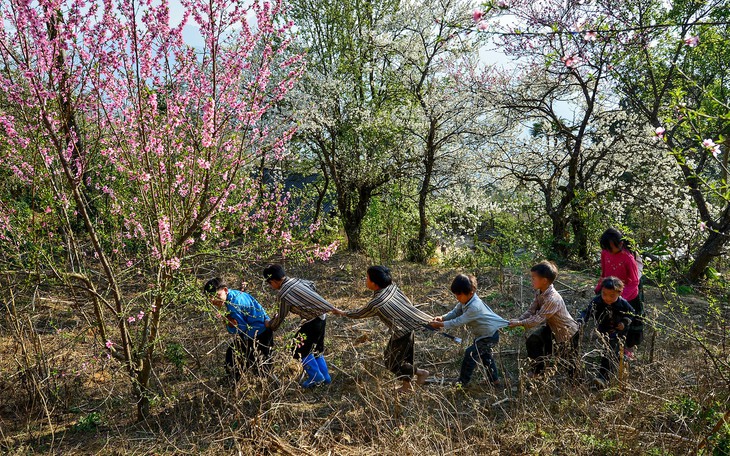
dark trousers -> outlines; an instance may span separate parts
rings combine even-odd
[[[392,335],[385,349],[384,357],[385,363],[388,369],[397,376],[398,380],[409,380],[415,374],[417,369],[414,365],[414,332],[412,331],[404,336],[397,338]]]
[[[575,375],[577,368],[577,349],[580,335],[578,330],[568,341],[558,344],[549,326],[545,325],[530,335],[526,341],[526,346],[529,358],[533,359],[533,372],[539,374],[544,371],[546,359],[554,353],[558,356],[561,361],[567,363],[568,370],[571,377]]]
[[[492,355],[492,349],[499,341],[499,333],[498,331],[489,337],[484,337],[476,341],[466,349],[461,366],[459,380],[462,385],[466,386],[470,381],[478,362],[480,362],[486,367],[489,380],[492,382],[498,381],[498,370],[494,359]]]
[[[640,344],[643,338],[643,332],[644,328],[643,324],[644,308],[641,292],[637,297],[628,303],[635,309],[635,314],[632,318],[632,321],[626,333],[626,342],[625,344],[627,348],[632,348]]]
[[[300,360],[306,358],[311,352],[316,356],[324,353],[324,345],[326,321],[318,317],[303,324],[298,330],[295,336],[296,340],[300,341],[295,348],[294,353],[294,358]]]
[[[615,372],[618,364],[620,354],[619,351],[623,342],[624,336],[610,337],[605,334],[601,336],[604,344],[600,364],[599,372],[598,376],[604,380],[609,380],[609,376]]]
[[[257,334],[253,339],[244,334],[240,334],[228,347],[226,354],[226,368],[230,375],[237,381],[240,379],[243,370],[250,369],[257,374],[267,373],[271,367],[271,353],[273,346],[273,333],[269,328]]]

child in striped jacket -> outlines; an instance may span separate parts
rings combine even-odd
[[[301,341],[294,350],[294,358],[300,360],[308,377],[301,385],[306,388],[323,383],[327,384],[331,383],[331,377],[324,357],[325,341],[326,313],[338,310],[324,298],[317,293],[313,282],[296,278],[287,277],[284,268],[277,264],[269,264],[263,271],[264,278],[271,288],[277,291],[278,312],[272,319],[266,322],[267,328],[275,332],[290,312],[300,316],[303,322],[296,334],[296,339]]]
[[[415,375],[417,384],[422,385],[430,374],[427,370],[417,368],[414,362],[414,333],[416,329],[423,329],[434,318],[413,306],[410,301],[392,281],[392,277],[389,268],[382,266],[372,266],[367,269],[366,282],[366,287],[374,292],[372,300],[362,309],[346,312],[334,312],[340,315],[355,319],[377,317],[389,328],[391,335],[384,354],[385,363],[390,371],[403,383],[397,392],[409,392],[413,390],[412,380]]]

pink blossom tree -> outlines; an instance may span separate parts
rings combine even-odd
[[[285,18],[281,1],[183,0],[183,21],[172,25],[167,0],[107,0],[98,3],[81,0],[6,1],[0,4],[0,89],[5,95],[0,110],[0,166],[20,186],[46,196],[48,206],[44,228],[56,227],[64,253],[47,264],[50,274],[89,293],[93,302],[99,343],[122,362],[132,381],[140,419],[148,413],[154,351],[165,312],[171,306],[174,280],[199,246],[228,242],[231,233],[284,252],[292,248],[291,226],[297,218],[287,210],[286,199],[274,188],[260,192],[251,165],[261,156],[282,157],[294,128],[274,130],[264,122],[265,116],[291,89],[303,71],[303,56],[287,52],[292,24]],[[4,202],[0,224],[4,246],[22,254],[27,219]],[[204,44],[199,50],[183,43],[182,30],[194,20]],[[134,270],[143,270],[151,291],[138,300],[130,285],[137,281]],[[317,249],[325,257],[332,249]],[[54,242],[51,230],[45,242]]]

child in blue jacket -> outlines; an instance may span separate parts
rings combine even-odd
[[[463,386],[467,386],[479,361],[487,368],[487,375],[491,384],[495,386],[499,385],[498,369],[492,355],[492,351],[499,341],[499,329],[508,325],[508,321],[498,315],[480,299],[476,292],[477,288],[476,279],[460,273],[454,279],[450,288],[458,303],[451,311],[444,315],[435,318],[429,325],[435,329],[443,328],[450,329],[465,325],[470,329],[474,336],[474,343],[466,349],[460,370],[459,383]]]
[[[260,373],[270,368],[270,357],[273,344],[273,332],[265,326],[269,318],[264,308],[250,294],[228,288],[220,278],[215,278],[208,281],[204,286],[204,291],[209,297],[211,304],[222,310],[225,304],[227,322],[226,327],[228,332],[239,336],[229,346],[226,353],[226,368],[237,382],[241,376],[241,367],[246,368],[252,367],[256,373]]]

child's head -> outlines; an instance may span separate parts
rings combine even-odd
[[[623,235],[620,231],[614,228],[609,228],[602,234],[599,241],[602,250],[605,250],[613,253],[617,253],[621,251],[626,245]]]
[[[611,305],[617,301],[621,294],[624,288],[624,284],[621,280],[616,277],[611,276],[603,279],[601,283],[601,296],[603,300],[607,305]]]
[[[366,283],[366,287],[372,290],[376,290],[384,288],[392,284],[392,277],[389,268],[382,266],[372,266],[367,269]]]
[[[284,268],[278,264],[269,264],[264,268],[263,272],[263,276],[266,281],[273,289],[278,290],[281,286],[286,275]]]
[[[544,291],[556,280],[558,273],[558,267],[551,261],[544,260],[530,268],[531,278],[533,288]]]
[[[460,303],[465,304],[470,300],[476,291],[476,277],[460,274],[453,279],[450,289]]]
[[[468,277],[471,283],[472,287],[475,293],[478,288],[478,282],[476,276],[472,275],[468,275]]]
[[[228,289],[226,285],[221,278],[217,277],[207,281],[203,288],[204,293],[208,296],[211,303],[219,307],[223,305],[227,298],[228,293]]]

